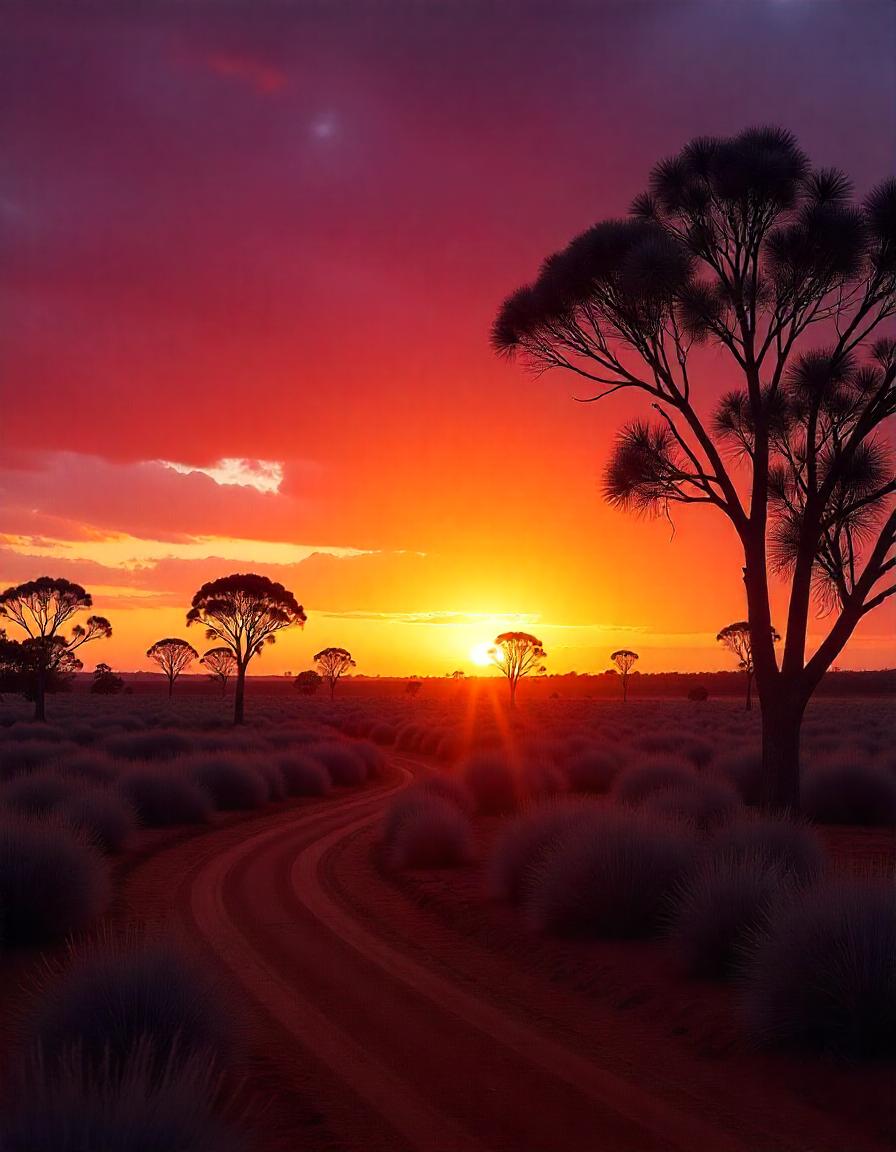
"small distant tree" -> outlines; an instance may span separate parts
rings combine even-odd
[[[738,660],[738,667],[746,673],[746,696],[745,707],[748,711],[752,709],[752,685],[754,677],[754,668],[749,623],[745,621],[738,621],[727,626],[721,630],[717,636],[717,641],[723,644]],[[773,627],[772,636],[773,643],[779,642],[781,637]]]
[[[449,678],[450,678],[456,681],[465,679],[465,671],[458,669],[449,674]]]
[[[308,669],[298,674],[295,679],[295,686],[301,694],[310,696],[315,694],[320,688],[323,682],[321,675],[315,669]]]
[[[328,683],[332,700],[338,680],[352,668],[356,667],[356,663],[348,650],[338,647],[328,647],[317,653],[314,657],[321,678]]]
[[[489,652],[492,661],[502,672],[509,682],[511,707],[515,706],[516,692],[519,681],[527,675],[544,673],[546,669],[542,662],[547,656],[541,641],[533,635],[523,632],[508,632],[498,636]]]
[[[259,654],[265,645],[274,643],[278,631],[296,624],[302,627],[307,617],[293,593],[280,584],[258,574],[234,574],[204,584],[196,593],[187,616],[187,626],[198,623],[205,626],[207,639],[218,640],[232,650],[236,665],[236,686],[234,706],[234,724],[244,723],[244,703],[246,670],[252,658]]]
[[[405,686],[405,693],[410,696],[414,697],[423,689],[423,683],[419,680],[409,680]]]
[[[146,656],[157,664],[168,680],[168,696],[172,697],[174,682],[179,676],[198,656],[198,652],[185,640],[177,638],[165,638],[154,643],[147,651]]]
[[[124,680],[115,674],[109,665],[101,662],[96,667],[94,673],[94,679],[91,685],[92,694],[111,695],[120,693],[124,688]]]
[[[209,669],[209,680],[218,680],[221,686],[222,696],[226,694],[226,687],[229,679],[236,670],[236,659],[231,649],[227,647],[217,647],[206,651],[199,662]]]
[[[621,679],[623,690],[623,698],[624,704],[627,700],[627,684],[629,675],[632,669],[639,658],[638,654],[630,650],[622,649],[611,654],[611,659],[614,663]]]
[[[706,702],[709,698],[709,693],[706,687],[698,684],[688,690],[687,697],[690,701],[697,702]]]
[[[63,636],[61,630],[74,615],[92,607],[92,597],[81,586],[64,579],[45,577],[7,588],[0,596],[0,617],[12,620],[26,633],[25,642],[32,670],[36,721],[45,721],[45,697],[49,682],[55,672],[63,671],[68,655],[92,640],[112,636],[111,624],[104,617],[92,615],[87,618],[86,625],[72,625],[70,637]]]

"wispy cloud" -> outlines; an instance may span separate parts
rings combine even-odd
[[[211,466],[195,466],[173,461],[163,460],[158,461],[161,465],[182,475],[200,473],[214,480],[217,484],[226,486],[230,485],[253,488],[264,493],[278,493],[284,477],[284,467],[282,462],[245,458],[224,457]]]

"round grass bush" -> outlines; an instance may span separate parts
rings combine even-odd
[[[691,780],[661,789],[648,795],[643,804],[644,809],[658,815],[688,822],[700,830],[711,829],[727,821],[743,807],[740,797],[732,785],[725,781],[704,776],[696,776]]]
[[[257,755],[252,757],[250,766],[255,773],[261,777],[267,789],[267,798],[272,801],[279,801],[285,799],[288,793],[285,779],[279,765],[264,755]]]
[[[308,749],[309,755],[318,760],[328,771],[332,783],[338,787],[357,787],[366,781],[368,771],[366,761],[353,744],[334,741],[315,744]]]
[[[0,780],[15,777],[54,765],[77,750],[77,746],[65,744],[57,741],[29,739],[21,742],[8,740],[0,743]]]
[[[75,776],[99,784],[108,783],[115,779],[117,772],[116,766],[113,760],[103,752],[96,750],[87,751],[79,749],[70,755],[66,755],[59,763],[62,770],[67,777]]]
[[[27,814],[37,815],[51,812],[76,792],[78,784],[70,779],[55,773],[41,771],[28,775],[17,776],[6,782],[0,789],[0,805],[9,809]]]
[[[394,868],[435,868],[456,866],[470,862],[474,856],[472,827],[466,814],[449,800],[432,792],[428,793],[412,788],[399,795],[389,808],[384,824],[383,840],[389,865]]]
[[[605,793],[609,791],[619,771],[618,759],[606,749],[597,747],[585,747],[572,754],[566,763],[566,773],[569,787],[572,791],[588,793]]]
[[[740,794],[744,803],[754,806],[760,804],[762,792],[762,754],[760,749],[749,749],[720,756],[715,762],[714,769],[717,773],[728,778]]]
[[[0,948],[38,947],[57,943],[70,934],[88,926],[106,907],[110,890],[108,869],[100,854],[78,835],[55,820],[37,820],[19,815],[5,814],[0,819]]]
[[[195,782],[172,768],[146,765],[129,769],[123,773],[119,783],[121,791],[134,807],[139,823],[147,827],[164,827],[186,824],[207,822],[211,814],[213,806],[209,794]]]
[[[67,825],[84,834],[88,841],[104,852],[118,853],[124,850],[136,826],[136,816],[133,806],[118,792],[95,787],[80,789],[61,803],[56,810],[61,820]]]
[[[520,783],[516,772],[505,756],[498,753],[482,752],[469,757],[461,769],[463,781],[475,800],[477,809],[480,813],[488,815],[499,815],[515,810],[520,803]]]
[[[291,753],[278,757],[277,764],[284,781],[288,796],[322,796],[328,794],[332,787],[329,774],[323,764],[308,755],[301,753]]]
[[[59,1055],[76,1051],[82,1068],[95,1072],[107,1070],[111,1076],[120,1078],[133,1054],[145,1050],[150,1069],[156,1076],[171,1066],[178,1067],[197,1055],[211,1060],[229,1047],[232,1033],[227,1007],[216,988],[191,961],[169,944],[120,941],[104,937],[73,950],[62,972],[48,973],[41,983],[32,1013],[25,1026],[26,1038],[50,1062]]]
[[[896,889],[891,882],[851,881],[817,886],[792,905],[774,910],[764,930],[758,934],[745,969],[743,1003],[750,1035],[761,1045],[824,1051],[849,1060],[896,1058]]]
[[[728,977],[742,960],[744,947],[767,916],[774,903],[793,892],[795,881],[767,854],[759,850],[747,853],[708,853],[700,858],[694,870],[689,873],[673,893],[668,934],[684,970],[688,975],[707,978]]]
[[[194,750],[192,740],[179,731],[166,729],[150,729],[141,731],[116,735],[108,738],[104,743],[104,747],[112,756],[133,761],[164,761],[187,755]]]
[[[405,751],[409,751],[418,750],[423,732],[423,730],[420,725],[413,723],[403,725],[398,731],[395,740],[395,747],[400,750]]]
[[[194,1057],[178,1066],[155,1071],[150,1047],[144,1042],[113,1076],[108,1067],[84,1070],[75,1053],[68,1053],[51,1068],[37,1055],[17,1079],[15,1095],[0,1126],[0,1146],[6,1152],[173,1152],[239,1152],[245,1145],[214,1114],[220,1088],[218,1073],[206,1057]]]
[[[468,814],[472,814],[475,809],[474,799],[469,790],[462,781],[455,777],[442,774],[437,774],[418,780],[414,787],[422,793],[437,795],[449,801]]]
[[[573,801],[562,801],[555,804],[546,804],[520,815],[499,834],[489,858],[486,879],[488,893],[492,898],[518,904],[524,897],[535,871],[547,853],[551,851],[573,822],[588,812],[588,808]]]
[[[370,739],[379,745],[390,745],[394,743],[396,736],[396,730],[394,726],[384,722],[380,722],[373,725],[369,732]]]
[[[819,823],[873,826],[888,826],[896,824],[896,777],[885,768],[872,762],[862,762],[840,758],[816,763],[802,773],[802,809],[809,818]]]
[[[531,877],[525,902],[528,919],[537,930],[554,933],[629,938],[653,935],[658,930],[670,894],[693,865],[697,854],[694,839],[686,830],[638,813],[600,809],[577,818],[555,842]]]
[[[646,760],[623,769],[615,781],[613,788],[613,796],[619,801],[626,804],[637,805],[644,801],[650,794],[671,787],[689,784],[695,777],[694,769],[688,764],[671,756]]]
[[[269,800],[269,788],[263,776],[248,763],[231,757],[212,756],[192,758],[187,769],[190,778],[209,795],[215,808],[222,811],[233,811],[259,808]]]
[[[352,746],[353,750],[363,761],[367,765],[367,779],[378,779],[383,776],[386,765],[386,758],[380,747],[368,740],[358,740]]]
[[[824,871],[826,861],[823,847],[817,835],[808,826],[783,819],[743,817],[722,826],[713,834],[709,849],[716,854],[745,858],[762,854],[783,871],[801,882],[806,883],[820,878]]]

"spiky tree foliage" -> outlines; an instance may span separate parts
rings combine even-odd
[[[738,666],[746,675],[746,690],[745,709],[749,712],[752,708],[752,686],[755,670],[754,668],[749,621],[739,621],[728,625],[717,634],[717,641],[723,644],[738,660]],[[782,637],[772,628],[773,643],[778,643]]]
[[[205,625],[206,639],[219,641],[233,652],[236,664],[236,686],[234,708],[234,724],[241,724],[244,719],[244,701],[246,669],[251,660],[262,651],[265,644],[274,644],[278,631],[296,624],[303,626],[307,616],[294,595],[282,585],[258,574],[234,574],[204,584],[193,597],[191,608],[187,615],[187,626],[197,623]]]
[[[536,281],[507,299],[493,325],[493,345],[539,372],[558,367],[595,386],[587,401],[631,388],[647,397],[655,416],[623,428],[606,474],[606,497],[621,508],[666,515],[677,504],[707,504],[729,519],[742,545],[753,661],[763,715],[764,798],[768,804],[799,806],[799,734],[806,703],[862,618],[894,593],[896,526],[894,463],[884,427],[896,411],[896,340],[878,335],[881,324],[896,313],[896,179],[887,179],[856,204],[848,177],[833,169],[813,169],[790,132],[759,127],[730,138],[698,138],[653,170],[648,191],[636,199],[628,218],[598,223],[545,262]],[[718,401],[711,420],[695,404],[699,370],[692,349],[706,343],[728,358],[741,383]],[[790,586],[785,642],[779,664],[774,645],[769,600],[769,570],[780,572]],[[807,626],[813,593],[832,620],[815,653],[807,654]]]
[[[328,647],[317,653],[314,657],[320,676],[329,686],[331,700],[334,695],[337,682],[343,675],[357,665],[350,652],[343,648],[337,647]]]
[[[298,674],[295,679],[295,685],[301,694],[306,695],[314,695],[319,689],[323,683],[323,679],[319,673],[313,669],[308,669]]]
[[[231,649],[227,647],[218,647],[207,650],[200,659],[200,663],[209,669],[209,679],[218,680],[221,686],[222,696],[226,694],[227,682],[236,669],[236,659]]]
[[[611,660],[615,665],[621,679],[623,691],[623,701],[627,702],[627,684],[629,675],[632,669],[639,658],[638,654],[633,651],[625,649],[620,649],[611,654]]]
[[[496,637],[494,645],[489,651],[490,659],[502,672],[509,682],[511,707],[515,706],[516,692],[519,680],[530,674],[544,673],[546,669],[542,662],[547,656],[541,641],[534,636],[524,632],[507,632]]]
[[[84,625],[74,623],[67,637],[61,631],[75,615],[92,607],[92,598],[82,586],[64,579],[44,576],[0,592],[0,616],[16,623],[26,635],[25,643],[34,673],[35,720],[45,720],[45,698],[48,681],[55,670],[73,671],[69,655],[86,643],[99,638],[108,638],[113,633],[109,621],[102,616],[90,615]]]
[[[172,697],[174,682],[178,677],[198,656],[198,652],[185,640],[178,638],[164,638],[154,643],[147,651],[146,656],[157,664],[168,680],[168,695]]]

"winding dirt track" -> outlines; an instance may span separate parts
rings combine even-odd
[[[693,1098],[659,1091],[639,1066],[609,1067],[520,1004],[507,1003],[491,972],[470,980],[440,961],[437,934],[429,939],[433,952],[428,958],[417,938],[402,943],[401,932],[417,932],[412,914],[402,930],[383,931],[379,914],[344,898],[332,876],[339,851],[380,819],[384,801],[426,766],[392,756],[393,781],[364,794],[313,804],[240,835],[235,827],[223,844],[206,852],[181,883],[181,920],[210,947],[265,1016],[282,1031],[279,1075],[301,1079],[308,1064],[322,1067],[335,1092],[321,1105],[333,1129],[353,1152],[405,1149],[421,1152],[672,1152],[755,1152],[772,1146],[741,1126],[721,1122],[718,1110],[695,1108]],[[785,1139],[776,1148],[798,1147]]]

